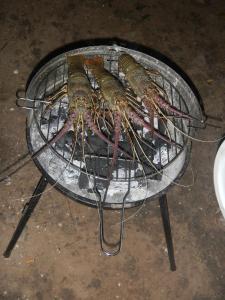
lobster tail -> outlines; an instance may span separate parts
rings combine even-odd
[[[120,69],[126,74],[134,70],[135,69],[139,68],[139,65],[131,55],[127,54],[122,54],[119,58],[118,60],[119,68]]]

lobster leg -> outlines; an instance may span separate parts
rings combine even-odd
[[[76,117],[76,113],[71,113],[68,118],[66,122],[59,132],[57,133],[55,137],[54,137],[46,144],[31,156],[32,159],[36,158],[38,156],[50,146],[52,145],[63,137],[68,131],[73,124],[74,121]]]
[[[93,122],[91,114],[89,112],[85,112],[84,115],[84,117],[88,126],[97,136],[108,144],[112,146],[114,149],[115,144],[108,139],[102,132],[101,133],[94,122]],[[118,150],[126,156],[131,159],[132,159],[132,156],[130,155],[125,151],[119,147],[118,146]]]
[[[157,106],[158,103],[158,106],[162,109],[163,109],[168,112],[173,114],[175,116],[190,120],[192,120],[192,117],[189,115],[183,112],[172,106],[164,99],[159,95],[153,97],[153,100]]]
[[[159,138],[164,141],[168,144],[176,146],[180,146],[174,141],[169,139],[165,136],[159,133],[158,131],[151,127],[151,125],[146,122],[134,111],[130,109],[127,112],[128,117],[135,123],[145,128],[151,132],[153,131],[153,135],[157,136]]]

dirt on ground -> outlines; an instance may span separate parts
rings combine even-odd
[[[126,223],[124,243],[121,253],[114,257],[106,257],[101,254],[98,238],[98,217],[97,210],[71,200],[50,186],[42,197],[10,258],[0,258],[0,299],[14,300],[19,299],[41,300],[52,299],[78,300],[83,299],[122,299],[213,300],[225,300],[225,222],[220,212],[213,188],[213,164],[218,146],[218,142],[210,143],[193,142],[191,162],[180,183],[191,187],[174,186],[167,192],[174,242],[177,272],[170,272],[158,201],[147,202],[141,211]],[[70,0],[54,1],[2,0],[0,7],[0,130],[0,166],[1,170],[27,152],[25,133],[26,112],[15,107],[15,93],[18,88],[24,88],[29,75],[40,60],[52,51],[67,44],[84,40],[100,38],[115,38],[140,44],[158,51],[180,66],[192,80],[201,95],[205,113],[224,120],[225,110],[224,102],[225,34],[225,6],[223,0],[127,1],[112,0],[106,1],[74,1]],[[3,253],[20,217],[22,208],[27,199],[32,193],[40,177],[40,173],[32,161],[8,180],[0,184],[0,253]],[[223,128],[216,128],[207,126],[205,130],[199,130],[197,137],[212,141],[224,133],[224,123],[218,123]],[[113,217],[117,216],[115,212],[110,212]],[[195,180],[192,185],[192,174]],[[128,214],[135,212],[130,210]]]

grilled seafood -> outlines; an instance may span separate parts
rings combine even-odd
[[[125,75],[126,80],[127,80],[129,85],[136,95],[140,97],[143,103],[151,116],[155,114],[161,113],[161,109],[168,113],[170,113],[174,116],[190,120],[193,118],[191,116],[179,110],[173,106],[167,101],[165,99],[165,94],[152,80],[149,75],[148,71],[140,64],[129,54],[122,54],[118,60],[119,68]]]
[[[50,95],[47,99],[50,103],[46,108],[44,114],[58,101],[64,97],[68,95],[69,104],[68,115],[67,120],[62,128],[50,142],[52,144],[58,141],[62,136],[66,134],[69,129],[73,126],[74,132],[78,133],[79,127],[83,129],[83,124],[87,124],[88,128],[102,140],[112,146],[114,145],[99,129],[96,124],[94,115],[96,110],[95,103],[95,96],[90,83],[87,77],[84,67],[84,56],[78,55],[67,56],[68,70],[68,81],[58,90],[54,94]],[[129,155],[119,147],[118,150],[129,157]]]
[[[169,139],[167,136],[163,135],[142,118],[135,109],[135,108],[130,105],[124,88],[120,81],[104,68],[103,59],[99,57],[95,57],[94,59],[86,59],[85,63],[92,73],[94,77],[100,88],[100,92],[103,100],[106,104],[106,106],[112,114],[113,121],[114,125],[114,144],[113,151],[112,168],[115,163],[117,157],[117,153],[121,131],[121,126],[125,127],[123,128],[131,127],[130,121],[135,124],[144,128],[153,133],[154,136],[158,138],[171,145],[175,145],[175,142]]]

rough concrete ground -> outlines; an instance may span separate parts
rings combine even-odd
[[[195,183],[191,188],[173,187],[168,194],[177,266],[177,272],[170,272],[160,216],[158,202],[147,203],[143,210],[126,224],[126,236],[121,254],[115,257],[109,258],[102,256],[99,249],[97,223],[98,225],[97,211],[69,200],[54,189],[43,195],[39,204],[16,248],[9,259],[0,258],[0,299],[45,299],[130,299],[188,299],[198,300],[225,299],[225,262],[224,258],[225,244],[225,223],[219,210],[213,187],[213,165],[218,143],[202,143],[194,142],[191,163],[181,182],[187,184],[191,182],[191,167],[195,176]],[[178,64],[189,76],[195,84],[202,97],[206,113],[224,119],[225,15],[225,6],[223,0],[126,1],[74,1],[70,0],[60,1],[3,1],[0,7],[0,64],[1,68],[0,75],[1,114],[0,157],[1,169],[12,162],[27,150],[25,138],[25,112],[15,108],[15,91],[23,86],[36,63],[51,51],[68,43],[93,38],[115,37],[129,41],[139,43],[159,51]],[[10,179],[11,183],[1,183],[0,196],[1,201],[0,222],[0,252],[2,253],[18,221],[25,196],[31,194],[40,175],[35,165],[31,163]],[[199,133],[199,137],[212,140],[221,135],[225,130],[208,127]]]

